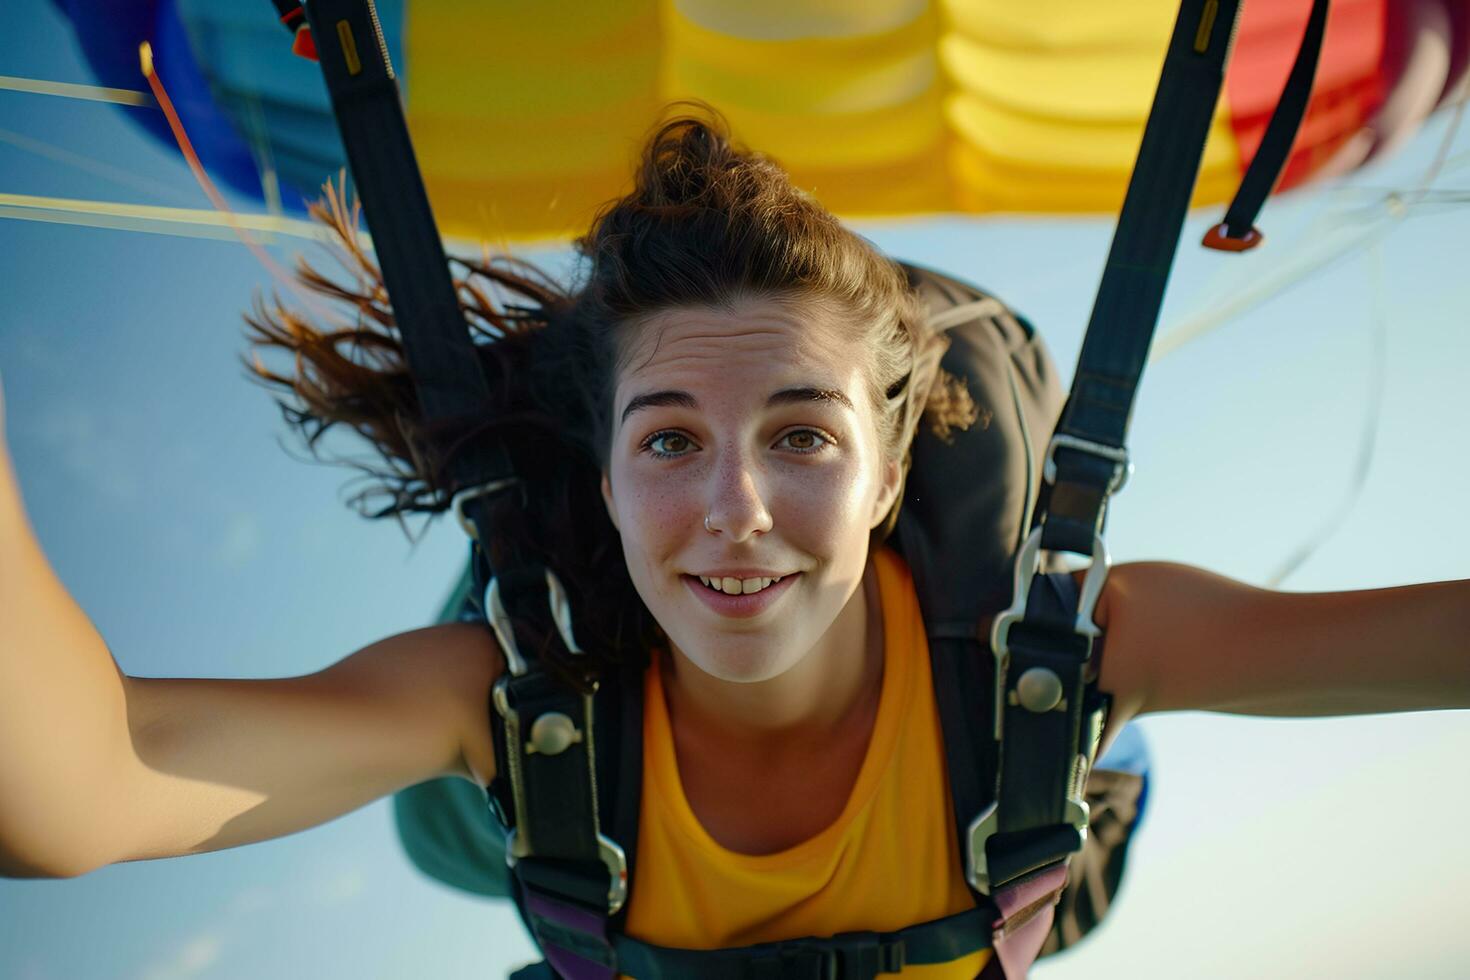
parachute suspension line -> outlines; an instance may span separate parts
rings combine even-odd
[[[13,194],[0,192],[0,218],[92,227],[141,233],[231,241],[237,240],[219,213],[209,209],[192,209]],[[248,228],[320,242],[327,242],[331,233],[321,225],[301,219],[275,218],[265,215],[236,215],[236,222]]]
[[[1404,205],[1405,211],[1410,210],[1423,198],[1448,161],[1450,150],[1464,120],[1467,106],[1470,102],[1470,84],[1461,86],[1461,91],[1454,103],[1454,114],[1442,139],[1434,160],[1414,189],[1409,193],[1409,199]]]
[[[1369,323],[1370,338],[1368,390],[1359,439],[1357,454],[1348,488],[1328,518],[1282,562],[1264,585],[1269,588],[1276,588],[1292,575],[1340,530],[1358,502],[1367,483],[1376,449],[1386,384],[1387,338],[1387,315],[1384,295],[1386,287],[1382,241],[1372,242],[1364,258],[1370,263]]]
[[[1158,338],[1150,351],[1148,362],[1152,364],[1345,258],[1377,245],[1435,191],[1431,186],[1450,164],[1461,160],[1449,156],[1470,104],[1470,85],[1455,99],[1454,114],[1432,162],[1408,191],[1388,190],[1375,203],[1352,211],[1340,211],[1320,216],[1297,238],[1310,243],[1327,240],[1327,245],[1294,250],[1300,257],[1275,267],[1275,272],[1251,276],[1249,286],[1227,290],[1228,300],[1208,302],[1204,311],[1185,317]],[[1446,190],[1448,202],[1470,201],[1470,195]]]
[[[154,101],[146,92],[81,84],[59,82],[13,76],[0,75],[0,90],[5,90],[89,101],[96,101],[129,106],[154,108]]]
[[[1348,488],[1330,515],[1297,547],[1291,551],[1265,583],[1266,587],[1277,588],[1322,548],[1343,526],[1363,494],[1375,457],[1386,385],[1387,329],[1383,243],[1388,234],[1427,201],[1441,202],[1433,184],[1443,173],[1452,172],[1466,162],[1465,155],[1448,156],[1463,123],[1470,96],[1469,87],[1455,99],[1453,116],[1433,160],[1411,189],[1386,191],[1370,206],[1322,215],[1299,238],[1311,242],[1346,229],[1353,234],[1284,267],[1277,275],[1260,278],[1253,287],[1235,292],[1231,301],[1213,306],[1204,314],[1186,319],[1161,339],[1150,356],[1151,363],[1210,332],[1249,309],[1271,299],[1319,271],[1355,253],[1363,253],[1370,262],[1370,340],[1368,390],[1355,460]],[[1449,202],[1470,201],[1470,195],[1447,189],[1441,199]]]
[[[245,229],[205,171],[160,78],[154,70],[151,45],[146,41],[139,45],[140,66],[184,158],[196,180],[213,205],[236,235],[274,279],[304,303],[313,313],[328,323],[337,319],[333,311],[305,289]]]
[[[260,180],[264,202],[268,213],[279,217],[284,214],[279,178],[267,132],[267,127],[259,98],[251,94],[244,98],[246,130],[245,137]]]
[[[1300,250],[1295,260],[1277,266],[1276,271],[1252,276],[1252,282],[1244,287],[1227,293],[1227,299],[1208,302],[1204,311],[1183,318],[1156,342],[1148,358],[1150,365],[1234,320],[1383,237],[1394,216],[1382,213],[1374,224],[1355,228],[1345,237],[1334,239],[1327,245]],[[1301,238],[1321,240],[1328,232],[1326,225],[1336,225],[1339,229],[1348,227],[1335,217],[1318,218],[1315,227],[1302,234]]]
[[[76,169],[126,187],[153,195],[183,200],[185,196],[179,188],[125,170],[36,138],[0,128],[0,142],[10,145],[20,150]]]

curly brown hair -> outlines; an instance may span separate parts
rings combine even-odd
[[[314,456],[321,436],[342,424],[370,442],[380,459],[350,464],[364,471],[371,485],[350,500],[370,518],[443,513],[458,487],[448,485],[446,462],[472,439],[502,439],[529,491],[522,500],[502,493],[490,553],[530,555],[555,568],[567,588],[586,658],[551,666],[579,688],[616,664],[638,667],[662,635],[634,588],[598,488],[610,448],[612,397],[631,334],[651,315],[671,308],[701,305],[727,309],[747,296],[836,302],[853,325],[855,342],[872,354],[868,382],[885,452],[905,457],[920,415],[940,436],[973,423],[977,411],[963,383],[937,368],[944,342],[927,329],[925,313],[902,269],[793,185],[777,163],[732,143],[722,117],[705,105],[695,114],[672,119],[655,130],[642,151],[631,193],[604,206],[576,247],[582,261],[576,283],[564,287],[529,262],[502,255],[449,260],[454,281],[493,400],[474,416],[429,425],[421,413],[380,271],[357,242],[358,209],[328,184],[311,214],[331,228],[353,286],[341,286],[299,258],[297,274],[303,285],[352,311],[353,325],[321,330],[276,298],[269,306],[259,298],[246,318],[250,343],[294,354],[294,374],[272,373],[256,357],[248,364],[256,378],[295,397],[276,401]],[[898,504],[873,536],[880,542],[892,527]],[[380,509],[367,506],[374,495],[388,498]]]

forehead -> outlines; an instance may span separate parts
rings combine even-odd
[[[777,383],[794,378],[844,383],[865,363],[835,304],[806,301],[799,303],[765,297],[740,299],[727,308],[700,306],[669,309],[647,318],[629,331],[617,374],[620,392],[639,382],[738,378],[742,384]]]

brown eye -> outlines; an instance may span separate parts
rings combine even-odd
[[[692,447],[692,442],[688,437],[680,433],[671,431],[665,431],[652,434],[641,446],[657,458],[671,458],[686,454]]]
[[[833,440],[818,431],[810,429],[801,429],[789,433],[781,439],[792,449],[803,454],[813,454],[821,451]]]

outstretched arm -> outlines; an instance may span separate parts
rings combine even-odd
[[[1324,593],[1287,593],[1255,588],[1191,566],[1157,562],[1123,564],[1112,570],[1098,610],[1098,621],[1105,631],[1100,687],[1116,695],[1116,722],[1138,713],[1177,710],[1207,710],[1271,716],[1318,716],[1470,707],[1470,579],[1371,590]]]
[[[0,437],[0,877],[69,877],[115,862],[201,852],[277,837],[326,821],[403,787],[443,774],[487,780],[494,775],[485,704],[502,662],[488,628],[456,623],[415,630],[375,643],[317,673],[291,678],[252,680],[129,677],[122,673],[97,630],[54,573],[31,529]]]

